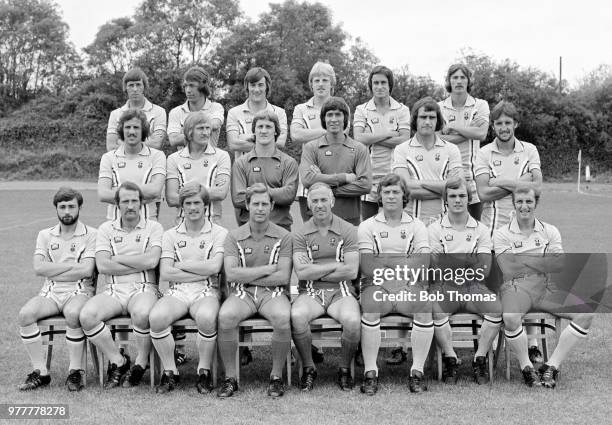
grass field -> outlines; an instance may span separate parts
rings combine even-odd
[[[454,387],[429,380],[429,392],[419,395],[410,394],[407,388],[408,371],[405,366],[393,367],[381,365],[381,390],[376,397],[364,397],[357,388],[351,393],[343,393],[335,386],[336,352],[329,350],[325,352],[328,363],[320,367],[316,388],[311,394],[303,394],[295,387],[290,389],[282,399],[272,400],[266,396],[265,389],[271,361],[269,350],[256,349],[254,363],[243,369],[241,391],[231,399],[221,400],[212,395],[203,397],[195,391],[195,351],[192,342],[188,351],[191,361],[182,368],[183,387],[170,395],[158,396],[146,384],[134,389],[103,391],[94,383],[93,368],[89,367],[89,386],[80,393],[68,393],[63,386],[67,367],[67,356],[63,342],[56,345],[51,373],[52,381],[50,388],[27,393],[18,392],[17,387],[30,371],[29,361],[18,335],[16,319],[20,307],[39,290],[42,280],[34,275],[31,263],[37,231],[57,222],[51,198],[59,183],[0,183],[0,256],[2,263],[0,294],[4,307],[0,312],[0,336],[4,342],[0,363],[0,403],[68,403],[72,423],[164,423],[307,424],[361,423],[376,424],[434,423],[477,424],[483,423],[568,424],[578,423],[599,424],[609,423],[612,412],[612,315],[602,314],[595,319],[589,338],[570,355],[563,368],[561,381],[557,389],[528,388],[523,385],[517,365],[513,364],[512,381],[505,381],[499,363],[496,379],[492,386],[476,386],[467,376]],[[591,187],[588,195],[577,194],[573,184],[548,184],[539,209],[539,218],[559,226],[567,252],[612,252],[612,222],[607,218],[612,210],[612,190],[608,187]],[[76,182],[75,187],[84,189],[85,203],[81,216],[85,223],[97,226],[104,221],[104,208],[97,202],[94,184]],[[232,205],[226,200],[224,207],[224,224],[230,228],[235,227]],[[464,361],[462,372],[468,376],[471,352],[459,351]],[[172,212],[165,207],[160,220],[166,227],[172,223]],[[363,371],[357,369],[357,385]],[[294,217],[300,217],[296,207]],[[301,220],[293,227],[300,228]]]

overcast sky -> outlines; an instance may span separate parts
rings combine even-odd
[[[360,37],[386,66],[396,69],[407,64],[413,74],[430,76],[440,83],[447,68],[460,54],[461,49],[469,48],[497,59],[511,58],[524,67],[531,66],[558,76],[559,68],[559,56],[563,56],[563,77],[573,85],[581,77],[603,63],[612,64],[612,49],[608,46],[612,39],[612,2],[601,0],[586,0],[567,2],[548,0],[509,0],[505,1],[477,0],[454,1],[448,0],[417,1],[401,0],[329,0],[320,2],[332,9],[334,23],[339,23],[352,37]],[[111,19],[131,15],[141,0],[56,0],[63,12],[64,19],[70,27],[70,38],[78,49],[91,43],[98,28]],[[270,0],[241,0],[242,10],[255,20],[259,14],[269,9]]]

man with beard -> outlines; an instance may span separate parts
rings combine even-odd
[[[45,355],[40,331],[37,325],[38,320],[59,314],[63,314],[67,322],[66,341],[69,353],[69,373],[66,384],[70,391],[80,391],[83,387],[84,364],[82,363],[85,347],[85,338],[79,318],[80,311],[85,303],[94,293],[95,246],[96,230],[79,221],[79,215],[83,202],[82,193],[67,187],[61,187],[54,196],[53,201],[59,221],[57,225],[39,232],[34,257],[34,269],[37,275],[45,277],[45,282],[39,294],[27,302],[19,312],[20,335],[28,353],[33,367],[33,372],[29,374],[24,384],[20,385],[19,390],[32,390],[50,384],[50,378],[45,361]]]

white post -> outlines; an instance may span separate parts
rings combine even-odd
[[[578,155],[578,171],[577,188],[577,192],[580,193],[580,189],[581,173],[581,150],[580,148]]]

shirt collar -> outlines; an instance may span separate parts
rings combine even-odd
[[[513,150],[514,153],[519,153],[524,151],[525,150],[523,141],[518,140],[515,136],[515,142]],[[496,138],[495,138],[492,144],[492,150],[496,152],[501,153],[498,147],[497,143],[498,139]]]
[[[87,231],[86,227],[82,222],[78,221],[77,222],[76,227],[74,232],[74,236],[81,236],[87,233]],[[54,226],[50,229],[50,233],[54,236],[60,236],[61,232],[61,227],[59,223],[58,224]]]
[[[187,232],[185,221],[185,219],[183,219],[183,220],[179,225],[175,227],[176,232],[182,234],[186,234]],[[212,229],[212,225],[210,221],[206,219],[203,228],[200,230],[200,234],[209,233]]]
[[[144,104],[141,110],[147,112],[151,111],[153,109],[153,105],[145,96],[144,100]],[[131,109],[129,105],[129,99],[120,109],[123,111],[127,111],[127,110]]]
[[[518,224],[518,219],[517,221],[516,215],[513,215],[511,220],[509,224],[509,229],[512,233],[521,234],[521,231]],[[534,231],[537,232],[543,232],[544,230],[544,226],[542,222],[537,218],[535,218]]]
[[[122,143],[115,151],[115,155],[118,156],[124,157],[126,156],[125,151],[125,143]],[[138,154],[138,155],[145,156],[150,156],[151,152],[149,147],[145,144],[143,142],[142,147],[142,148]]]
[[[400,222],[403,223],[410,223],[414,221],[413,217],[409,214],[403,210]],[[384,215],[384,212],[381,208],[380,210],[375,216],[375,220],[379,222],[386,223],[387,223],[387,221]]]
[[[389,99],[390,106],[390,110],[395,110],[400,109],[402,105],[393,98],[391,96]],[[372,98],[365,104],[365,109],[373,111],[375,111],[377,108],[374,101],[374,98]]]
[[[235,230],[235,237],[238,241],[247,239],[252,236],[249,221]],[[282,228],[275,224],[270,221],[266,230],[263,236],[268,236],[274,238],[279,238],[283,236]]]
[[[125,231],[121,226],[121,217],[119,217],[113,221],[112,222],[112,227],[117,230]],[[140,219],[138,223],[135,228],[140,229],[141,229],[145,228],[147,221],[141,214]]]
[[[419,147],[423,147],[424,146],[420,143],[415,135],[410,139],[409,144],[411,146]],[[442,147],[445,146],[446,142],[436,135],[435,139],[434,146]]]
[[[203,111],[210,109],[212,105],[212,101],[211,103],[210,99],[206,98],[206,100],[204,104],[200,110]],[[189,106],[189,102],[188,100],[183,104],[181,105],[181,109],[186,113],[187,113],[191,112]]]
[[[452,224],[451,224],[447,213],[441,219],[440,223],[442,227],[448,228],[452,228]],[[471,216],[468,216],[468,220],[466,226],[467,227],[471,228],[475,228],[478,226],[478,222]]]
[[[355,142],[350,137],[345,134],[345,139],[340,143],[350,148],[354,148],[355,146]],[[327,139],[326,134],[318,139],[319,141],[319,147],[326,146],[330,146],[331,144]]]
[[[179,152],[179,156],[185,158],[191,158],[191,154],[188,146],[184,146]],[[216,150],[212,145],[211,143],[208,143],[206,148],[204,152],[204,154],[212,155],[216,154]]]
[[[443,100],[443,106],[448,109],[451,109],[456,111],[456,109],[452,104],[452,100],[451,96],[448,96],[447,98]],[[476,101],[475,98],[468,94],[466,101],[463,107],[471,107],[475,106]]]
[[[332,218],[331,223],[329,230],[330,231],[338,235],[342,234],[341,233],[341,219],[334,214],[332,214]],[[303,230],[302,230],[304,234],[311,234],[319,231],[314,222],[314,218],[311,217],[308,221],[304,223]]]
[[[254,159],[259,158],[259,157],[256,152],[256,148],[255,147],[245,155],[246,157],[246,161],[249,162]],[[277,148],[275,146],[275,149],[271,157],[276,159],[281,160],[281,151]]]

